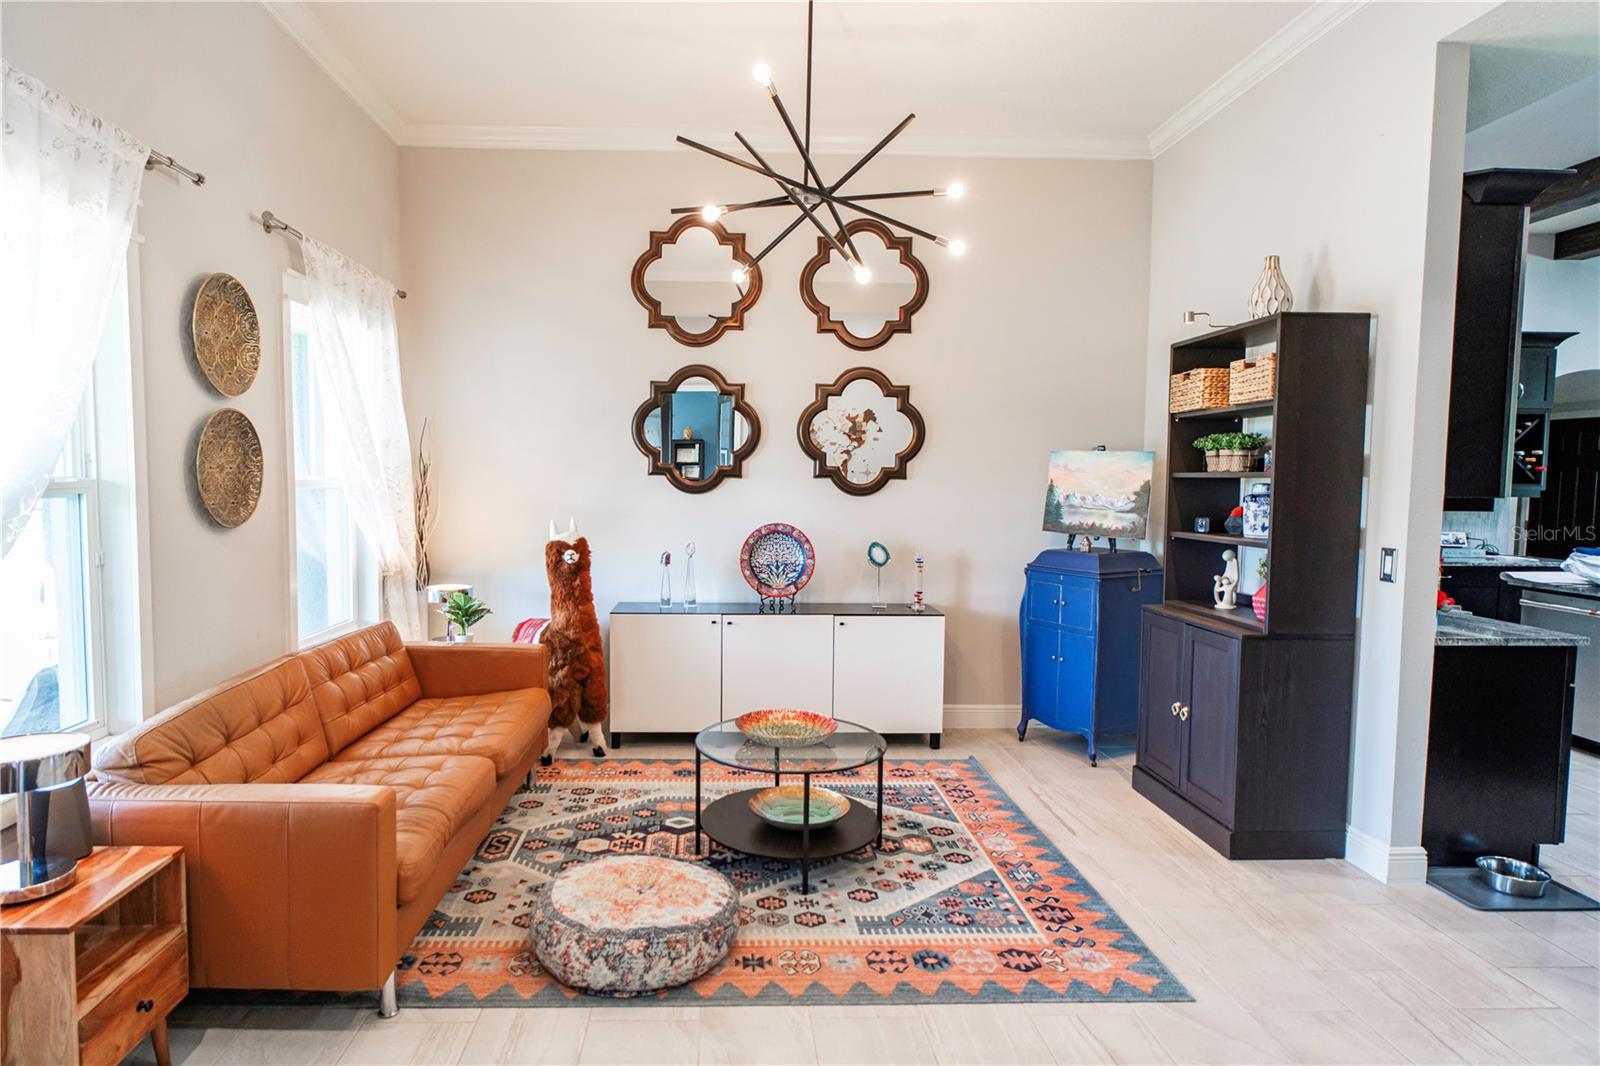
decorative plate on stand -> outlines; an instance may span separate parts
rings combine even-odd
[[[814,550],[807,536],[797,528],[783,523],[769,523],[753,531],[743,544],[740,554],[740,569],[747,583],[764,599],[792,599],[811,579],[815,566]]]

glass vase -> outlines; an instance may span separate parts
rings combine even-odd
[[[697,605],[697,594],[695,582],[694,558],[691,553],[686,559],[686,566],[684,584],[684,601],[687,606],[692,607]]]
[[[660,606],[664,608],[671,606],[672,601],[670,571],[670,564],[663,562],[661,566],[660,601]]]

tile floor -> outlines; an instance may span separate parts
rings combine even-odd
[[[512,1009],[405,1009],[390,1022],[365,1009],[181,1006],[172,1019],[173,1060],[193,1066],[241,1063],[1142,1063],[1430,1063],[1483,1062],[1594,1063],[1600,1060],[1600,914],[1487,915],[1468,909],[1427,886],[1385,887],[1341,861],[1229,863],[1183,831],[1130,789],[1131,752],[1119,749],[1091,770],[1080,740],[1037,728],[1023,745],[1005,731],[947,732],[942,757],[975,756],[1193,993],[1196,1002],[1184,1004],[961,1006]],[[1545,862],[1566,884],[1600,897],[1600,759],[1574,753],[1567,843],[1544,852]],[[630,757],[685,757],[683,742],[628,744]],[[924,756],[922,745],[897,745],[892,755]],[[146,1044],[129,1061],[150,1061]]]

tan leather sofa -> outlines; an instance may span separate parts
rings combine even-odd
[[[196,987],[349,991],[383,989],[381,1011],[393,1013],[393,971],[397,961],[543,752],[550,712],[545,648],[530,645],[404,644],[392,624],[385,623],[267,663],[158,715],[96,749],[88,791],[97,844],[172,844],[185,848],[190,916],[191,984]]]

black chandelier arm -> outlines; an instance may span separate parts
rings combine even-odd
[[[779,182],[795,207],[799,208],[805,218],[809,219],[823,236],[841,256],[858,264],[861,262],[853,247],[848,251],[844,248],[823,223],[815,216],[814,209],[805,204],[793,190]],[[762,156],[739,131],[735,131],[735,137],[750,154],[761,166],[770,170]],[[843,234],[842,221],[840,227]],[[845,236],[848,241],[847,232]]]
[[[851,198],[827,196],[825,198],[846,208],[924,238],[942,246],[948,246],[948,240],[935,234],[860,205]]]
[[[906,129],[916,117],[915,113],[910,113],[886,135],[855,164],[846,171],[829,189],[830,193],[835,192],[857,173],[902,132]]]
[[[752,259],[750,266],[754,267],[768,254],[793,232],[800,224],[806,220],[806,216],[802,212],[779,234]]]
[[[802,140],[777,90],[776,84],[768,85],[768,92],[794,145],[801,155],[807,174],[819,189],[826,188],[809,152],[806,141]],[[849,248],[849,253],[857,263],[863,262],[836,206],[830,202],[828,208],[839,231]],[[758,161],[767,166],[741,137],[741,141]]]
[[[826,196],[825,190],[810,185],[800,180],[790,178],[763,165],[758,165],[680,135],[675,138],[680,143],[773,180],[783,186],[821,198]]]
[[[853,202],[937,196],[942,195],[942,190],[936,189],[926,189],[862,194],[851,194],[843,198]]]
[[[792,202],[787,196],[778,196],[761,200],[720,206],[720,213],[725,214],[741,210],[790,206]],[[695,213],[701,212],[704,208],[693,206],[673,207],[669,213],[676,215]]]

